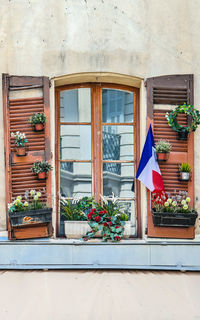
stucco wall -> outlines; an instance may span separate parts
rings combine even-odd
[[[200,22],[199,18],[200,12],[200,4],[198,0],[134,0],[21,0],[0,0],[0,73],[7,73],[15,75],[24,75],[47,76],[51,78],[74,73],[87,72],[114,72],[143,78],[168,74],[194,73],[195,86],[195,106],[200,105],[200,43],[199,38]],[[2,180],[0,187],[0,229],[5,230],[5,215],[4,164],[3,141],[3,116],[1,107],[0,112],[0,169]],[[199,197],[200,191],[200,177],[199,170],[195,170],[195,188],[196,196]],[[195,167],[199,169],[200,161],[200,155],[195,151]],[[195,132],[195,149],[197,150],[198,139],[200,135],[200,128]],[[51,92],[51,106],[53,109],[53,86]],[[200,200],[196,200],[196,208],[200,207]],[[144,133],[140,142],[144,142]],[[2,94],[0,90],[0,99],[2,102]],[[142,107],[145,109],[145,102]]]

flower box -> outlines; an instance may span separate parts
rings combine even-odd
[[[40,223],[44,223],[51,222],[52,220],[52,208],[42,208],[44,209],[33,210],[21,211],[13,213],[9,213],[10,222],[12,227],[20,226],[25,225],[31,225],[35,223],[39,224]]]
[[[165,152],[160,153],[162,152],[157,152],[157,160],[160,162],[167,161],[169,157],[169,153],[163,153]]]
[[[195,225],[195,222],[198,215],[196,211],[194,211],[191,213],[184,213],[164,212],[157,212],[153,210],[152,209],[153,220],[154,226],[167,227],[190,227]]]

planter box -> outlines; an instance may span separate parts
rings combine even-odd
[[[195,225],[195,222],[198,215],[197,212],[194,211],[193,213],[180,213],[174,214],[176,213],[158,212],[152,211],[153,219],[154,226],[167,227],[190,227]]]
[[[66,238],[70,239],[79,239],[83,237],[86,233],[87,232],[91,230],[90,226],[88,225],[87,221],[64,221],[65,227],[65,234]],[[133,230],[134,226],[133,226],[131,221],[127,221],[125,224],[124,229],[125,227],[123,238],[128,239],[131,235],[135,234],[135,230]],[[95,237],[101,237],[101,233],[100,231],[96,233]]]
[[[26,224],[14,227],[11,227],[11,229],[9,232],[9,239],[12,240],[18,240],[29,239],[40,238],[51,237],[53,234],[53,230],[51,222],[43,223],[35,223],[37,222],[26,225],[28,224]]]
[[[10,222],[12,227],[20,226],[25,225],[31,225],[34,223],[38,223],[36,224],[43,223],[52,222],[52,208],[45,208],[43,209],[27,211],[22,211],[14,213],[9,213]]]

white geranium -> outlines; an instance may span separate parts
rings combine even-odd
[[[165,202],[164,205],[165,207],[169,207],[169,202]]]
[[[186,201],[184,200],[182,200],[181,203],[183,206],[186,205]]]
[[[188,203],[191,201],[190,197],[187,197],[186,200],[187,204]]]
[[[36,191],[32,189],[31,191],[30,189],[30,195],[33,196],[35,195]]]
[[[174,200],[172,203],[173,204],[171,205],[175,207],[177,204],[176,200],[175,202]]]
[[[36,201],[38,200],[38,196],[36,194],[34,197],[35,202]]]
[[[170,205],[172,203],[172,199],[170,198],[169,197],[167,201]]]
[[[26,200],[24,203],[24,207],[28,207],[28,202]]]
[[[183,207],[184,210],[187,210],[188,209],[188,205],[186,203]]]

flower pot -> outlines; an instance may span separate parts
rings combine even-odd
[[[17,156],[26,156],[26,147],[18,147],[17,146],[16,151]]]
[[[136,236],[136,231],[135,224],[131,221],[126,221],[124,227],[124,231],[123,238],[126,239],[130,238],[132,236]]]
[[[184,181],[189,181],[190,177],[190,172],[180,172],[180,176],[179,180]]]
[[[169,156],[169,152],[167,153],[157,153],[157,159],[159,162],[163,162],[168,160]]]
[[[44,209],[32,210],[22,211],[11,213],[9,213],[10,222],[13,227],[29,224],[40,223],[44,223],[51,222],[52,220],[52,208],[42,208]]]
[[[196,219],[198,215],[196,211],[194,211],[191,213],[179,213],[161,212],[157,212],[153,210],[152,209],[152,213],[154,226],[165,227],[189,227],[194,226]]]
[[[46,172],[41,172],[39,173],[38,174],[38,179],[41,180],[45,180],[46,178]]]
[[[75,221],[67,220],[69,221],[64,221],[65,227],[65,234],[66,238],[70,239],[79,239],[83,237],[86,233],[87,232],[91,230],[91,229],[87,221]]]
[[[178,140],[180,140],[187,141],[189,132],[185,131],[178,131]]]
[[[44,124],[42,123],[38,124],[36,124],[34,125],[35,131],[43,131],[44,129]]]

